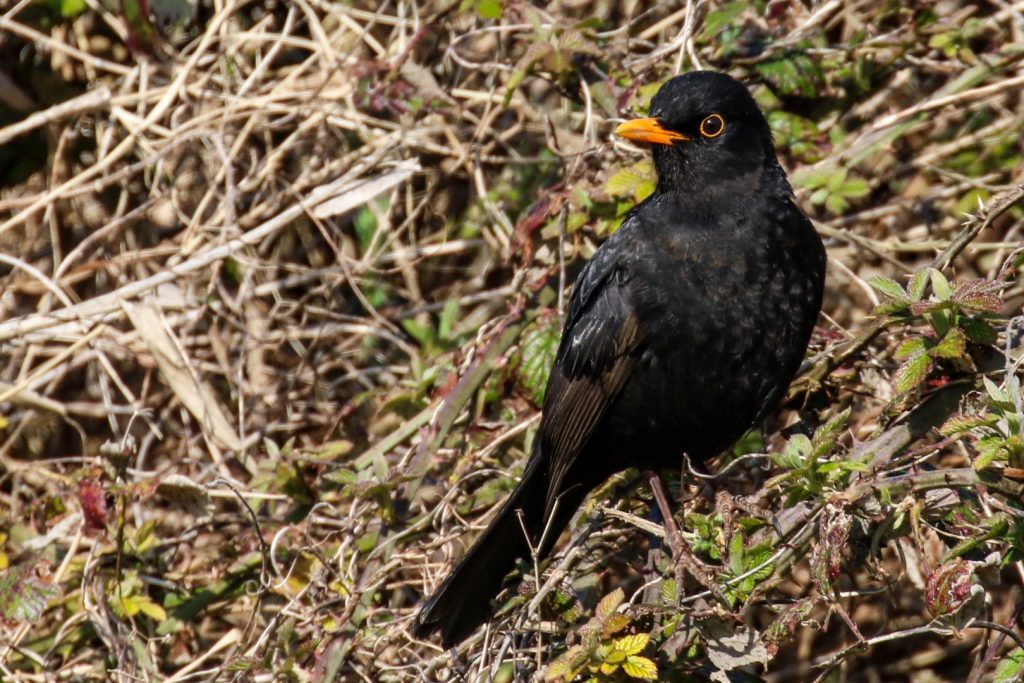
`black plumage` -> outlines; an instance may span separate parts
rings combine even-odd
[[[574,285],[558,353],[549,380],[538,437],[522,480],[474,546],[419,611],[412,633],[422,638],[439,629],[445,647],[461,641],[492,615],[490,603],[517,559],[530,556],[523,528],[544,557],[589,491],[613,474],[629,467],[679,467],[684,453],[698,463],[721,452],[777,406],[801,362],[820,309],[826,257],[819,237],[792,199],[792,191],[776,156],[767,122],[746,87],[723,73],[700,71],[669,79],[653,98],[649,118],[626,122],[615,131],[630,139],[651,143],[659,181],[655,193],[635,208],[586,265]]]

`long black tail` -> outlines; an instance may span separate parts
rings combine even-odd
[[[451,647],[467,637],[492,614],[491,600],[500,591],[504,577],[512,570],[517,559],[529,557],[530,549],[523,532],[524,526],[535,548],[543,534],[545,542],[539,553],[545,556],[590,489],[578,485],[561,495],[551,521],[547,524],[544,515],[548,481],[544,459],[534,456],[519,483],[494,519],[462,560],[421,608],[412,631],[414,637],[425,638],[439,629],[444,648]]]

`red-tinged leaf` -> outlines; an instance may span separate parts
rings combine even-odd
[[[613,591],[602,598],[595,609],[595,616],[601,619],[605,619],[614,614],[626,597],[622,588],[618,588]]]
[[[107,493],[97,481],[92,479],[80,479],[77,486],[77,496],[82,508],[86,531],[96,531],[105,530],[111,510],[108,500]]]
[[[34,568],[26,564],[9,568],[0,575],[0,618],[8,622],[29,623],[38,620],[45,610],[49,601],[60,594],[59,588],[36,576]]]
[[[1003,301],[1000,292],[1007,284],[1003,282],[980,279],[972,279],[958,283],[951,296],[952,300],[964,307],[986,312],[998,313],[1002,309]]]
[[[973,570],[971,564],[961,558],[957,558],[943,565],[927,577],[925,588],[925,599],[926,607],[933,616],[940,616],[953,613],[966,601],[970,594]]]
[[[839,504],[828,503],[823,511],[819,521],[818,538],[813,542],[810,563],[813,576],[821,591],[827,595],[831,594],[832,581],[839,575],[841,556],[847,544],[853,519]]]
[[[814,605],[814,599],[809,597],[800,600],[787,607],[768,628],[765,632],[762,639],[770,656],[774,657],[778,652],[779,646],[788,641],[793,637],[803,621],[808,617]]]

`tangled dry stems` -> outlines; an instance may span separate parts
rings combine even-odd
[[[441,3],[213,3],[186,40],[127,50],[133,28],[121,16],[98,7],[45,29],[24,0],[0,14],[0,48],[58,76],[79,94],[50,103],[10,89],[3,104],[24,116],[0,128],[0,144],[36,139],[48,146],[49,162],[0,194],[0,397],[6,562],[60,591],[37,620],[10,622],[0,659],[5,680],[112,677],[178,681],[289,675],[372,681],[501,676],[539,672],[565,645],[564,625],[542,615],[543,600],[571,578],[590,577],[590,594],[626,584],[630,603],[643,602],[663,578],[637,579],[644,534],[659,534],[638,509],[629,478],[609,484],[619,495],[599,496],[523,609],[472,637],[456,660],[432,644],[410,641],[405,629],[418,597],[439,580],[522,461],[538,412],[521,386],[510,380],[487,383],[492,370],[513,366],[523,330],[554,321],[574,265],[589,255],[610,226],[583,198],[608,199],[608,175],[642,157],[609,135],[613,122],[638,103],[637,89],[686,67],[725,68],[756,83],[771,79],[757,67],[791,54],[868,64],[867,87],[825,72],[819,93],[774,99],[817,125],[809,150],[781,149],[794,177],[843,167],[867,186],[838,212],[825,209],[799,181],[798,196],[828,240],[831,278],[815,372],[777,424],[791,424],[802,401],[821,414],[850,405],[853,439],[877,438],[892,389],[894,329],[868,317],[880,299],[867,280],[880,273],[901,281],[928,262],[962,277],[1006,278],[1006,311],[1020,312],[1021,288],[1011,277],[1020,242],[1021,53],[1000,46],[1022,43],[1022,3],[939,3],[939,27],[953,33],[973,16],[979,23],[963,49],[945,53],[909,28],[916,17],[875,3],[775,3],[732,19],[766,44],[722,57],[723,43],[703,27],[722,2],[686,2],[672,8],[636,3],[566,2],[546,9],[508,2],[499,21],[483,20],[473,8]],[[927,617],[914,593],[912,545],[892,543],[874,573],[850,565],[840,612],[853,628],[803,629],[772,665],[767,680],[809,679],[836,666],[893,680],[974,649],[973,681],[1007,651],[1019,633],[1021,563],[1004,572],[1013,583],[991,589],[988,626],[955,632]],[[525,51],[590,17],[600,21],[587,38],[602,49],[564,70],[533,68],[504,103]],[[778,599],[807,591],[806,555],[823,506],[790,521],[801,530],[772,554]],[[895,435],[913,457],[878,460],[876,476],[929,464],[964,464],[968,453],[925,432]],[[743,462],[720,477],[731,488],[753,490],[764,476]],[[912,642],[887,663],[860,655],[903,639]],[[594,75],[597,61],[612,75],[613,112]],[[970,201],[996,195],[1007,203],[996,217]],[[765,617],[755,601],[736,612],[760,628]],[[1004,502],[985,494],[977,528]],[[970,175],[957,160],[969,153],[980,159]],[[964,208],[979,216],[961,232]],[[558,298],[539,304],[545,284]]]

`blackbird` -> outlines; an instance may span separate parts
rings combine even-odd
[[[559,349],[549,378],[538,435],[521,481],[472,548],[420,609],[411,633],[423,638],[438,630],[445,648],[459,643],[492,615],[491,602],[518,558],[545,557],[590,490],[625,468],[680,467],[684,453],[697,464],[722,452],[777,406],[800,365],[821,306],[826,260],[821,239],[793,200],[792,190],[776,156],[769,126],[746,87],[723,72],[696,71],[667,80],[651,101],[650,117],[626,121],[614,131],[627,139],[651,144],[658,183],[655,192],[632,211],[583,268],[573,288]]]

